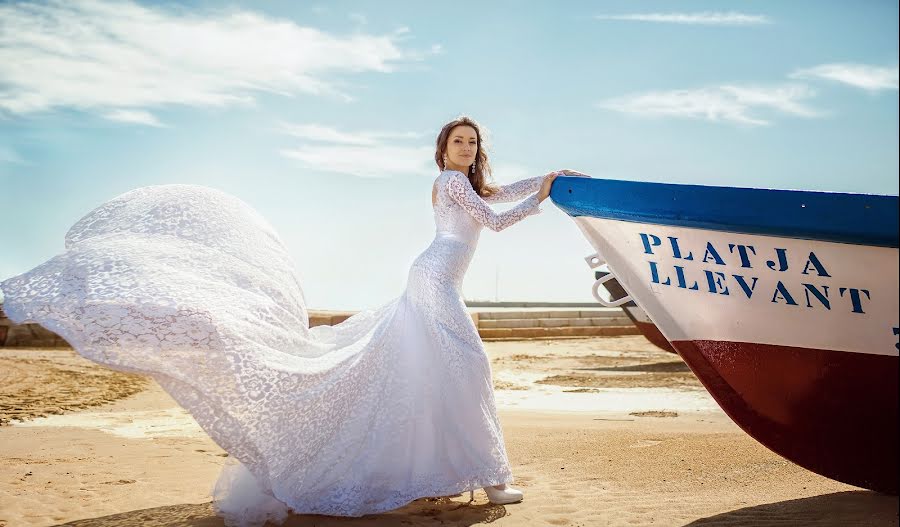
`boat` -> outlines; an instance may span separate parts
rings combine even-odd
[[[729,417],[753,438],[785,458],[816,473],[841,482],[893,495],[898,491],[898,364],[900,349],[898,315],[898,196],[676,184],[559,176],[551,191],[551,200],[573,220],[597,253],[586,258],[591,268],[607,267],[611,273],[594,282],[595,297],[605,305],[621,305],[633,299],[647,314]],[[598,288],[614,277],[629,295],[609,302],[596,293]]]
[[[642,308],[641,308],[633,301],[628,301],[620,306],[623,311],[647,340],[657,347],[665,351],[676,354],[676,351]],[[608,291],[611,299],[618,299],[629,295],[614,277],[613,278],[600,284]],[[599,280],[610,273],[607,271],[597,270],[594,277]]]

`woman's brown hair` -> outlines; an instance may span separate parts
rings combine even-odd
[[[483,140],[483,135],[479,126],[473,119],[467,116],[461,116],[444,125],[441,130],[436,140],[435,161],[439,169],[445,170],[443,158],[447,148],[447,144],[451,131],[458,126],[469,126],[475,130],[477,139],[477,153],[475,161],[475,173],[470,169],[465,172],[474,190],[482,197],[490,196],[499,190],[490,179],[493,174]]]

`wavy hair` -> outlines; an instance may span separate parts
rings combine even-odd
[[[462,126],[470,126],[476,131],[477,145],[477,153],[475,161],[475,171],[467,170],[466,174],[474,190],[482,197],[490,196],[500,189],[492,182],[492,172],[481,129],[477,122],[471,118],[463,115],[445,124],[438,135],[436,141],[436,150],[434,158],[439,170],[445,170],[443,157],[446,152],[450,134],[455,127]]]

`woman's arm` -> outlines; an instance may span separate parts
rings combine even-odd
[[[538,176],[521,180],[507,185],[501,185],[499,191],[492,195],[482,198],[488,203],[495,203],[515,201],[540,190],[543,183],[551,174],[580,177],[590,177],[589,175],[569,169],[563,169],[555,172],[551,172],[542,176]]]
[[[496,232],[503,230],[530,215],[541,213],[539,206],[540,200],[537,193],[533,194],[511,209],[500,213],[494,212],[484,199],[480,197],[472,187],[467,177],[457,171],[448,177],[447,188],[449,196],[481,224]]]
[[[489,196],[482,198],[488,203],[499,203],[516,201],[538,191],[545,176],[538,176],[531,178],[523,179],[507,185],[501,185],[499,191]]]

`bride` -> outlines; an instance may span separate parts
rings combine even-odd
[[[483,226],[498,232],[537,212],[558,174],[587,177],[575,171],[564,170],[497,187],[486,181],[491,172],[478,124],[466,116],[445,124],[436,140],[435,162],[441,170],[433,185],[432,198],[436,228],[435,238],[411,265],[405,292],[385,305],[358,313],[336,326],[309,326],[306,302],[287,250],[269,223],[241,200],[219,191],[195,185],[163,185],[138,188],[106,202],[78,221],[65,236],[65,252],[25,273],[0,282],[8,317],[16,323],[36,322],[64,337],[82,356],[118,370],[145,374],[154,378],[230,456],[213,490],[214,507],[229,525],[260,525],[267,520],[283,522],[288,512],[346,516],[358,516],[396,509],[420,497],[453,495],[483,487],[491,503],[506,504],[523,500],[523,493],[509,486],[513,480],[494,401],[490,365],[476,328],[460,298],[460,288]],[[489,203],[522,201],[502,214],[492,211]]]

